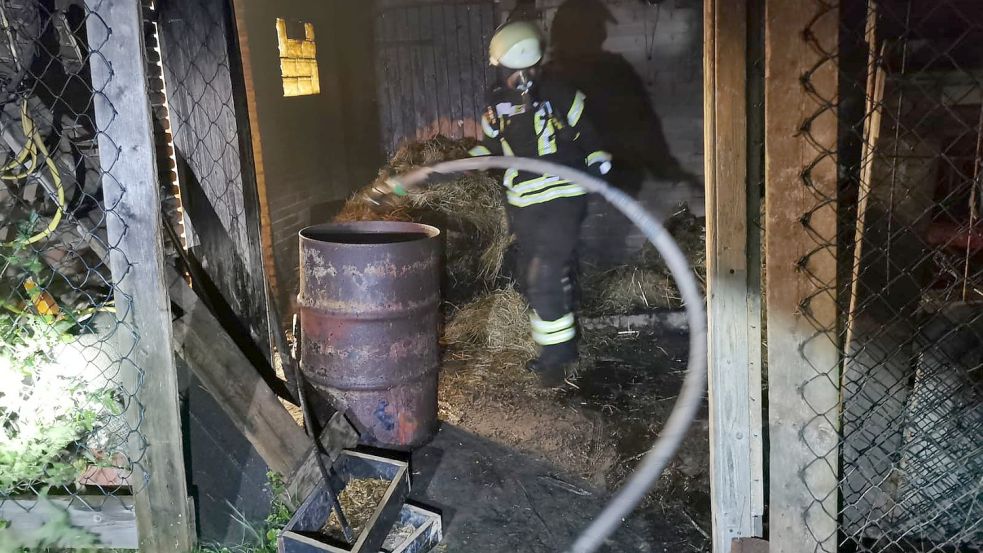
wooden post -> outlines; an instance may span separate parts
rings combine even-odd
[[[136,0],[86,0],[88,41],[93,51],[90,59],[99,148],[108,241],[118,317],[123,327],[117,332],[119,350],[125,357],[121,369],[126,389],[133,395],[127,403],[127,415],[135,431],[131,443],[134,461],[135,501],[141,552],[188,552],[195,546],[195,534],[186,483],[176,369],[171,348],[171,317],[163,273],[160,203],[150,107],[146,87],[145,49],[140,1]]]
[[[836,262],[836,200],[837,90],[838,8],[810,0],[766,0],[765,110],[766,230],[770,466],[769,537],[772,552],[836,551],[839,462],[839,383],[838,350],[835,338],[837,308],[835,294]],[[823,52],[834,53],[825,61]]]
[[[704,21],[705,157],[706,177],[708,320],[711,482],[711,495],[714,551],[727,553],[735,539],[762,535],[763,498],[762,436],[759,243],[750,234],[760,232],[749,224],[749,203],[747,117],[747,56],[748,6],[746,0],[708,0],[705,4]],[[758,199],[756,194],[751,198],[756,216]]]

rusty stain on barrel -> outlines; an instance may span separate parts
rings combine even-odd
[[[354,222],[311,226],[300,231],[300,266],[301,368],[310,384],[327,399],[344,408],[361,433],[363,443],[382,447],[411,449],[431,439],[437,427],[438,330],[439,322],[441,243],[438,229],[427,225],[399,222]]]

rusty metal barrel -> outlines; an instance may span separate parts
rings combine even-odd
[[[414,223],[373,221],[317,225],[300,230],[300,265],[301,369],[312,386],[327,400],[346,409],[366,445],[409,450],[429,441],[437,427],[437,397],[441,243],[438,228]]]

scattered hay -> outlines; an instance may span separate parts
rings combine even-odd
[[[511,285],[485,294],[474,301],[461,307],[451,314],[442,336],[442,342],[445,347],[445,366],[440,375],[439,409],[441,417],[452,422],[459,422],[475,398],[499,391],[531,390],[536,378],[525,370],[525,365],[537,355],[537,345],[532,341],[528,315],[528,305],[522,297]]]
[[[586,315],[596,316],[631,313],[661,308],[677,309],[684,306],[675,281],[658,252],[651,244],[646,243],[634,264],[617,267],[602,271],[586,271],[582,277],[583,311]],[[664,224],[689,260],[694,272],[701,284],[705,284],[705,227],[683,204]]]
[[[362,532],[384,496],[391,482],[384,479],[364,478],[366,479],[354,479],[349,482],[338,496],[339,502],[356,539]],[[333,539],[343,542],[347,542],[336,513],[333,509],[321,531],[321,533]]]
[[[474,301],[456,310],[450,317],[443,335],[445,354],[439,382],[439,416],[477,434],[542,457],[603,487],[606,483],[607,474],[617,459],[612,434],[600,418],[564,402],[561,391],[538,389],[535,375],[525,370],[525,365],[537,355],[537,347],[532,340],[526,301],[511,285],[485,294]]]
[[[382,549],[386,551],[391,551],[403,544],[416,532],[417,528],[411,524],[404,524],[397,522],[387,536],[383,544]]]
[[[512,241],[508,228],[503,196],[501,186],[496,179],[485,173],[465,173],[452,181],[435,184],[400,198],[394,198],[391,205],[375,209],[362,198],[363,191],[357,192],[344,206],[335,221],[378,220],[419,222],[438,226],[445,233],[448,283],[452,288],[484,288],[493,283],[500,273],[505,252]],[[443,136],[438,136],[426,141],[407,143],[401,147],[368,188],[382,184],[387,179],[415,168],[443,161],[467,157],[467,150],[476,143],[472,140],[453,140]]]

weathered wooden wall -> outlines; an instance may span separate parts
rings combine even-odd
[[[234,40],[234,30],[229,28],[231,6],[227,0],[163,0],[157,3],[161,54],[182,203],[193,231],[188,245],[252,339],[268,354],[269,336],[263,256],[259,238],[259,207],[250,155],[241,148],[249,133],[244,111],[237,111],[236,85],[241,76],[236,71],[238,61],[229,55],[230,40]]]
[[[390,155],[405,139],[426,139],[438,133],[457,138],[478,136],[477,118],[483,109],[485,95],[494,78],[494,72],[487,62],[487,44],[496,25],[493,0],[411,2],[396,0],[382,0],[378,5],[375,19],[376,67],[382,147]]]

